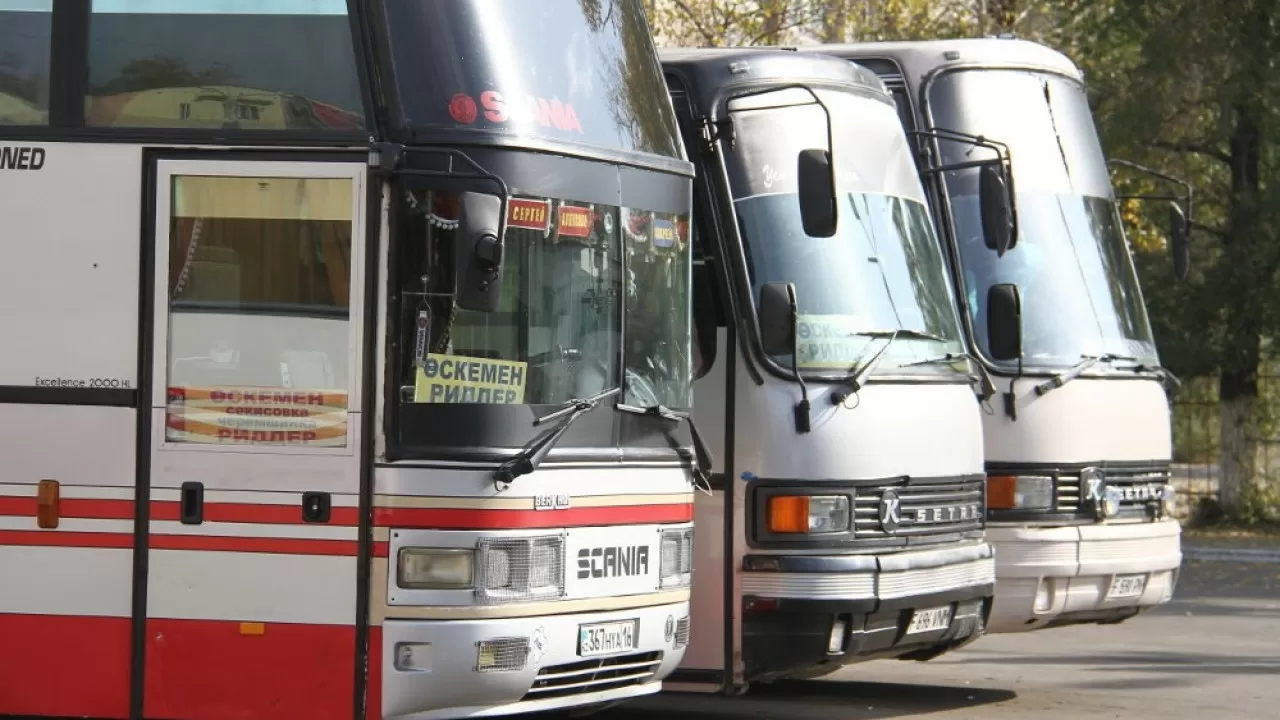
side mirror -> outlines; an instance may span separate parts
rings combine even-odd
[[[1012,361],[1020,358],[1022,354],[1021,315],[1021,300],[1019,288],[1016,284],[1006,283],[990,286],[987,295],[987,320],[988,350],[993,359],[999,361]]]
[[[1174,201],[1170,201],[1169,212],[1170,234],[1170,248],[1172,255],[1175,276],[1178,281],[1186,280],[1189,270],[1189,240],[1190,224],[1180,205]]]
[[[989,249],[996,251],[999,258],[1015,245],[1013,234],[1012,199],[1005,181],[1002,165],[989,164],[981,167],[979,174],[979,200],[982,226],[985,243]]]
[[[492,313],[497,310],[501,299],[504,241],[501,235],[501,227],[505,202],[498,196],[464,191],[461,195],[459,222],[455,237],[454,259],[455,271],[455,302],[460,309]]]
[[[795,324],[796,308],[793,301],[795,290],[793,283],[769,283],[762,286],[758,309],[761,340],[765,353],[771,355],[790,354],[794,350],[796,329]]]
[[[797,176],[798,196],[803,229],[809,237],[826,238],[834,236],[837,226],[837,201],[835,183],[830,152],[820,149],[806,149],[799,152],[797,164]]]

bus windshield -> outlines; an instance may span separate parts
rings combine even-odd
[[[903,329],[920,333],[898,337],[878,363],[877,372],[956,373],[948,364],[904,365],[964,349],[954,297],[917,173],[897,114],[891,102],[853,93],[816,90],[833,117],[838,199],[838,230],[832,238],[812,238],[803,231],[796,189],[796,157],[801,149],[827,147],[826,115],[806,90],[786,89],[730,101],[737,142],[726,158],[753,299],[758,301],[761,285],[776,282],[795,283],[799,308],[799,368],[820,375],[845,374],[874,354],[885,341],[881,334]],[[789,354],[772,358],[785,368],[792,362]]]
[[[1022,291],[1024,364],[1049,368],[1071,367],[1087,355],[1112,354],[1135,358],[1144,363],[1158,363],[1156,347],[1084,89],[1080,83],[1046,73],[1006,70],[968,70],[941,75],[928,91],[935,127],[994,138],[1009,145],[1013,165],[1019,228],[1018,245],[999,260],[983,243],[977,196],[976,170],[949,172],[946,178],[967,301],[979,349],[986,352],[985,305],[987,288],[996,283],[1016,283]],[[991,151],[954,142],[942,142],[942,162],[946,164],[994,156]]]
[[[640,0],[396,0],[384,3],[403,124],[413,131],[464,129],[680,158],[680,146],[666,88]]]

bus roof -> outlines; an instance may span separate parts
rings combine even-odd
[[[875,73],[856,63],[843,59],[779,48],[706,48],[663,48],[659,50],[659,58],[668,76],[676,75],[684,91],[696,97],[698,103],[711,102],[721,89],[737,85],[755,84],[764,81],[797,81],[818,84],[853,86],[892,103],[892,99],[884,83]],[[734,64],[740,69],[730,72],[729,65]]]
[[[1045,45],[1023,39],[1000,37],[954,38],[919,41],[898,41],[804,46],[796,49],[807,52],[831,55],[854,61],[878,59],[892,59],[908,79],[916,84],[937,68],[947,66],[966,66],[981,65],[1043,70],[1060,73],[1083,83],[1083,76],[1079,68],[1065,55]]]

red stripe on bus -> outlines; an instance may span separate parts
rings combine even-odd
[[[301,501],[295,505],[206,502],[203,507],[204,522],[218,522],[256,524],[303,524]],[[322,525],[335,526],[354,527],[358,525],[359,513],[356,507],[332,507],[330,521]],[[173,501],[153,501],[151,505],[152,520],[176,521],[180,520],[180,503]]]
[[[79,519],[106,519],[129,520],[134,519],[134,502],[129,500],[88,499],[64,498],[59,501],[59,517]],[[35,497],[0,497],[0,516],[36,517],[37,501]]]
[[[0,661],[0,715],[114,718],[128,718],[130,699],[129,681],[131,620],[126,618],[0,614],[0,638],[4,638]]]
[[[134,547],[134,536],[130,533],[76,532],[49,530],[0,530],[0,546],[76,547],[83,548],[129,549]]]
[[[693,503],[680,504],[587,507],[555,511],[468,509],[376,508],[374,518],[375,526],[417,529],[515,529],[687,522],[693,520]]]
[[[191,720],[225,720],[229,718],[305,718],[309,720],[351,720],[356,649],[354,625],[337,626],[277,623],[250,624],[246,629],[237,621],[150,619],[147,623],[145,717]],[[79,680],[80,671],[68,672],[66,650],[74,644],[62,648],[62,674]]]

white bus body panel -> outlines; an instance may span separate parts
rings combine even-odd
[[[988,632],[997,633],[1037,630],[1063,614],[1102,611],[1131,606],[1150,607],[1170,600],[1181,562],[1179,522],[1170,518],[1153,522],[1118,521],[1051,528],[1030,523],[989,523],[986,533],[996,552],[997,592]],[[1018,416],[1016,423],[1000,412],[984,417],[986,460],[995,463],[1089,463],[1103,461],[1168,461],[1172,451],[1169,401],[1160,383],[1147,379],[1093,379],[1082,376],[1040,397],[1032,390],[1042,379],[1017,380]],[[1144,575],[1146,584],[1140,596],[1108,601],[1107,592],[1115,575]]]

